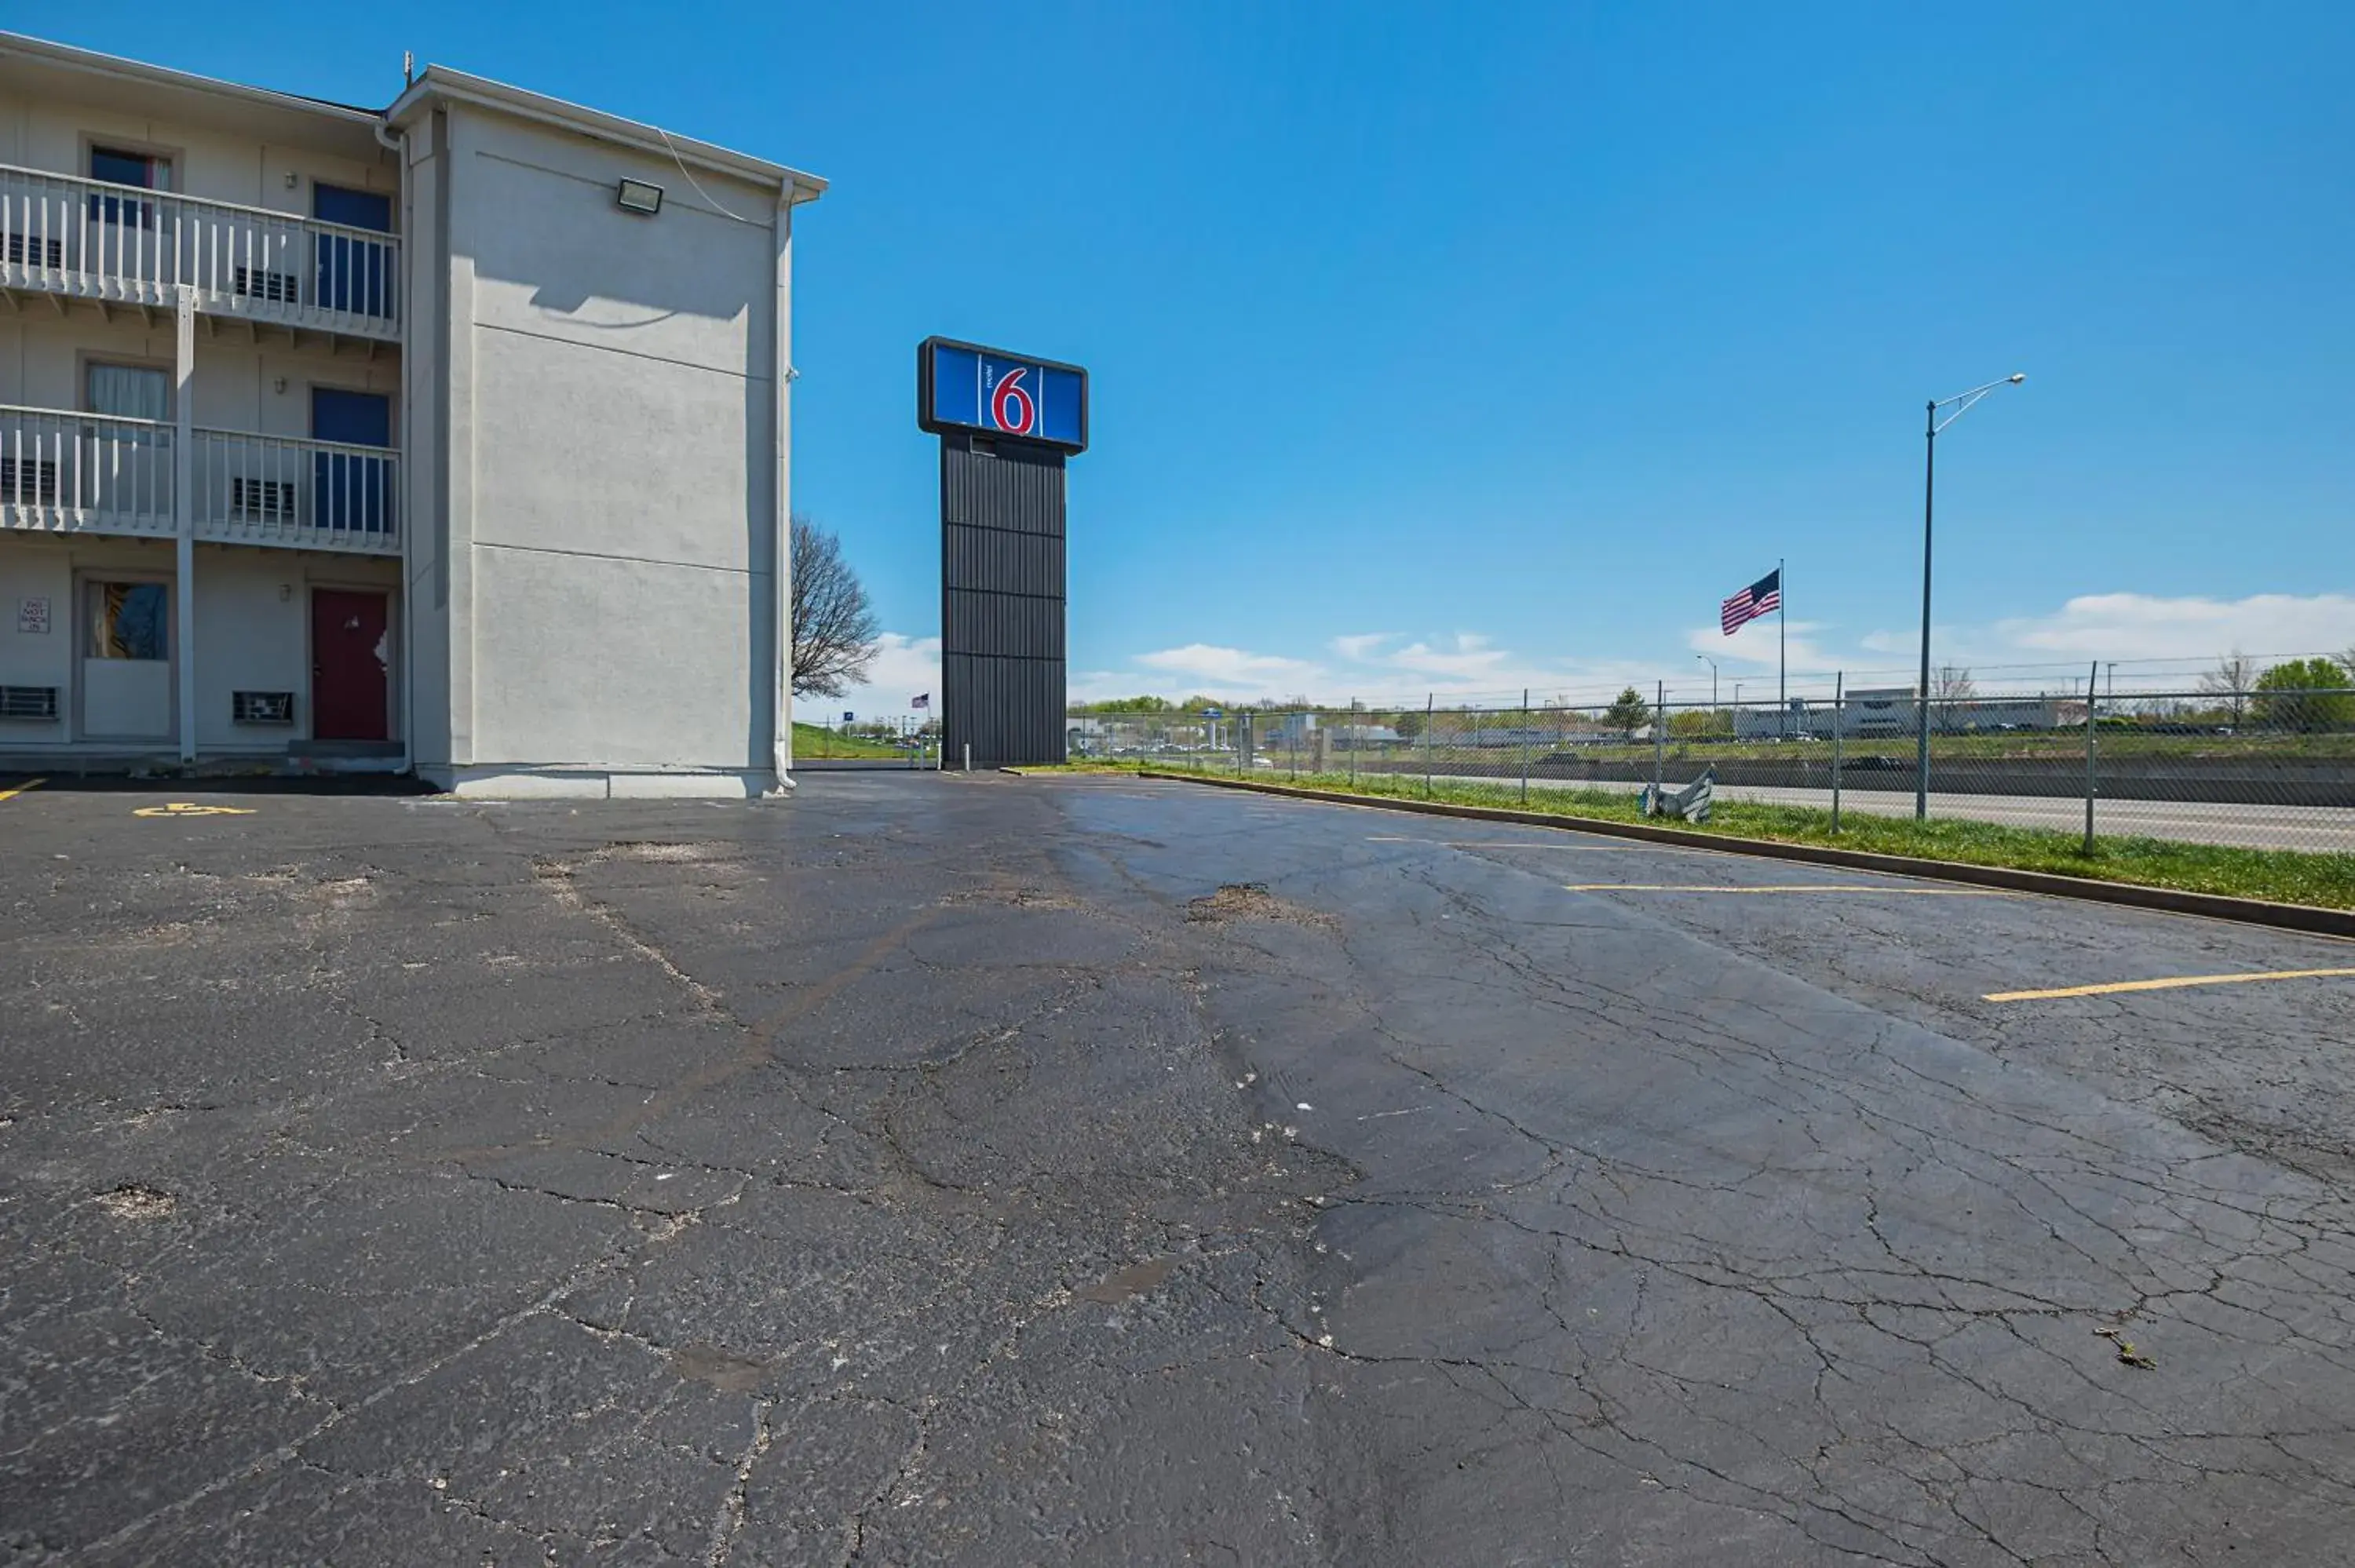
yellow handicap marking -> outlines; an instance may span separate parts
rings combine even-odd
[[[1982,999],[1989,1002],[2004,1002],[2075,998],[2187,988],[2280,980],[2355,977],[2355,967],[2282,971],[2268,971],[2166,978],[2083,985],[2052,989],[1987,993]]]
[[[175,801],[161,805],[134,808],[133,815],[144,818],[255,814],[253,810],[228,806],[183,801]]]
[[[41,778],[34,778],[21,785],[0,790],[0,802],[4,802],[26,792],[38,788],[46,779]]]

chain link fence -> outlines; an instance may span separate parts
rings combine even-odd
[[[2326,659],[2252,665],[2240,680],[2118,664],[2079,666],[2075,675],[2005,671],[1978,681],[1949,670],[1924,705],[1915,686],[1831,676],[1785,700],[1701,700],[1658,683],[1597,702],[1524,694],[1509,704],[1429,698],[1421,705],[1125,711],[1075,707],[1068,723],[1071,756],[1194,771],[1516,803],[1586,789],[1632,797],[1649,785],[1677,789],[1708,774],[1715,798],[1828,813],[1977,821],[2073,833],[2314,853],[2355,853],[2355,673]]]

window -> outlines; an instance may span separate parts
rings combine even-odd
[[[169,157],[93,145],[89,154],[90,178],[104,183],[151,190],[170,190],[172,167]],[[101,222],[151,228],[157,227],[158,207],[151,201],[92,195],[89,199],[90,215]]]
[[[158,661],[169,658],[166,585],[151,582],[93,582],[87,584],[90,635],[89,658]]]
[[[85,399],[87,411],[101,415],[156,421],[167,420],[171,416],[172,380],[167,372],[153,367],[91,362],[85,368]]]
[[[102,182],[155,190],[170,190],[172,164],[169,157],[93,145],[90,153],[90,178]]]

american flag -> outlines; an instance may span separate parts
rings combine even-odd
[[[929,693],[914,696],[911,702],[911,709],[924,710],[929,708]]]
[[[1721,618],[1723,635],[1731,636],[1749,621],[1781,609],[1780,572],[1779,568],[1722,601]]]

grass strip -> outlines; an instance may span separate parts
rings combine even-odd
[[[863,737],[843,735],[826,727],[795,722],[793,726],[793,744],[794,756],[816,758],[904,758],[909,754],[906,748],[881,744]]]

